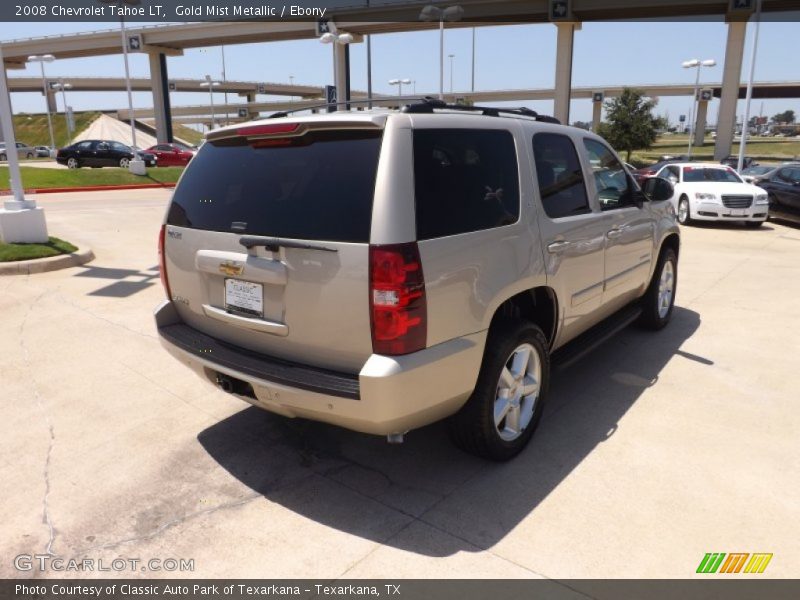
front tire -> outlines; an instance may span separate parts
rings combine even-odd
[[[26,156],[27,159],[29,160],[34,158],[34,155],[31,153],[27,153]]]
[[[498,322],[489,332],[481,368],[474,391],[462,409],[450,419],[451,436],[455,444],[471,454],[497,461],[507,461],[522,451],[531,438],[540,420],[549,382],[550,362],[546,339],[540,328],[528,321]]]
[[[80,163],[77,158],[71,157],[67,160],[67,167],[70,169],[77,169],[81,167]]]
[[[650,284],[641,301],[642,312],[639,322],[643,327],[653,330],[659,330],[664,328],[670,320],[673,311],[675,295],[677,284],[677,257],[673,249],[668,247],[663,249],[660,256]]]
[[[693,221],[690,214],[690,205],[688,197],[687,198],[685,195],[680,198],[678,205],[678,222],[682,225],[691,225]]]

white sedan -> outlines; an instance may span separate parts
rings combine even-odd
[[[767,218],[768,210],[768,196],[766,191],[759,187],[744,182],[733,169],[724,165],[709,163],[673,163],[663,167],[656,175],[672,182],[675,190],[671,201],[677,213],[679,222],[684,226],[696,221],[743,221],[748,227],[759,228]]]

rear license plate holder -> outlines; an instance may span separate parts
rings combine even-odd
[[[263,318],[264,303],[263,284],[251,282],[230,278],[225,278],[225,309],[230,312],[241,314],[252,317]]]

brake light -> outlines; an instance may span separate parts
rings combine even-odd
[[[162,225],[160,230],[158,243],[159,265],[160,279],[166,293],[168,300],[172,300],[166,267],[165,248],[166,225]]]
[[[236,130],[238,135],[247,137],[254,136],[293,133],[297,131],[299,127],[299,123],[282,123],[278,124],[258,125],[239,128]]]
[[[412,243],[373,246],[369,247],[370,273],[370,302],[373,351],[378,354],[399,355],[411,353],[425,348],[427,337],[427,312],[423,271],[417,243]]]

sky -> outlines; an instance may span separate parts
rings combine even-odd
[[[694,83],[695,70],[680,67],[687,59],[716,59],[718,66],[701,70],[701,82],[721,82],[728,25],[718,22],[586,22],[574,37],[573,86],[586,86]],[[520,88],[553,88],[555,71],[556,26],[549,24],[482,27],[476,29],[475,89],[480,90]],[[320,85],[333,83],[332,48],[315,40],[225,46],[226,79],[288,83]],[[414,79],[417,93],[438,92],[439,68],[439,30],[425,32],[372,35],[373,92],[394,95],[397,89],[387,83],[392,78]],[[800,72],[792,49],[800,35],[800,22],[766,22],[761,24],[755,73],[755,81],[799,80]],[[183,57],[168,57],[169,77],[203,78],[207,74],[219,79],[222,75],[222,48],[218,47],[186,51]],[[472,28],[458,28],[445,31],[445,55],[454,54],[452,74],[454,91],[470,90],[472,66]],[[123,76],[122,55],[102,57],[59,60],[47,65],[47,77],[79,75]],[[114,25],[107,23],[0,23],[0,41],[104,29]],[[75,110],[116,109],[128,106],[125,93],[68,92],[68,102]],[[351,88],[366,90],[366,43],[351,45]],[[691,97],[661,97],[655,111],[677,125],[678,115],[690,113]],[[791,108],[800,115],[800,98],[752,101],[751,115],[763,114],[769,116]],[[12,101],[14,112],[43,112],[45,103],[42,94],[13,93]],[[591,103],[589,99],[572,101],[570,120],[591,121]],[[208,98],[204,93],[172,93],[172,106],[204,104]],[[131,76],[149,77],[148,59],[145,54],[132,54]],[[754,24],[749,24],[741,80],[747,81]],[[546,114],[553,114],[553,101],[515,102]],[[134,93],[134,107],[152,107],[151,93]],[[9,76],[40,76],[38,64],[30,64],[26,70],[9,71]],[[708,122],[715,123],[719,100],[714,100],[709,107]],[[445,58],[445,90],[450,91],[450,60]],[[744,114],[744,101],[739,101],[738,114]],[[242,100],[231,95],[231,103]],[[224,101],[219,93],[214,102]]]

